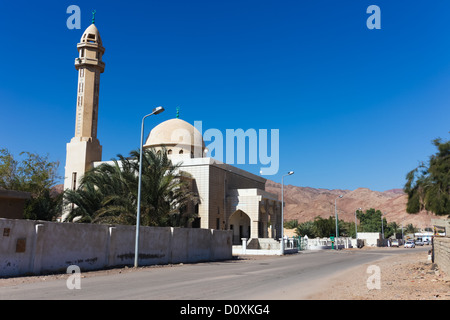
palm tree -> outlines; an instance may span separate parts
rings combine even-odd
[[[119,160],[113,160],[112,164],[104,163],[97,167],[92,169],[85,174],[78,189],[74,191],[68,191],[65,197],[67,202],[74,204],[73,208],[67,219],[73,221],[76,217],[82,222],[122,224],[136,224],[139,160],[139,151],[132,151],[129,158],[118,155]],[[168,159],[166,150],[156,152],[152,149],[144,150],[142,170],[141,213],[141,224],[149,226],[186,226],[196,217],[192,211],[186,209],[191,202],[194,206],[199,200],[198,196],[189,187],[191,178],[188,174],[180,170],[180,165],[175,165]]]

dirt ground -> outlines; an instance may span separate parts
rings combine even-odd
[[[401,255],[401,258],[397,255],[385,258],[362,266],[356,267],[337,276],[332,278],[320,293],[312,295],[309,299],[320,300],[450,300],[450,276],[445,274],[434,264],[428,259],[428,252],[414,252],[412,249],[412,253]],[[379,272],[379,282],[375,280],[376,268]],[[369,269],[369,266],[376,266]]]

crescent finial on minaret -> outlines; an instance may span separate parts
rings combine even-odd
[[[96,12],[95,8],[92,12],[92,24],[95,24],[95,16]]]

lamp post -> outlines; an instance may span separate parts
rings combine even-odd
[[[284,254],[284,177],[287,176],[294,174],[294,171],[289,171],[288,173],[282,176],[282,199],[281,218],[281,243],[280,247],[281,251],[281,254]]]
[[[336,243],[336,251],[338,248],[338,239],[339,235],[338,230],[338,219],[337,210],[336,201],[338,198],[342,198],[343,196],[344,195],[339,195],[335,200],[335,212],[336,228],[336,235],[335,239]]]
[[[135,250],[135,255],[134,268],[138,267],[138,258],[139,238],[140,218],[140,209],[141,195],[142,173],[142,166],[143,152],[144,154],[143,148],[144,126],[144,122],[145,118],[149,117],[149,116],[158,114],[164,111],[163,107],[160,106],[153,109],[153,112],[147,115],[142,118],[141,129],[140,148],[139,169],[138,186],[137,209],[136,231]]]
[[[355,237],[356,241],[358,239],[357,228],[357,212],[358,210],[362,210],[362,208],[357,208],[355,211]]]

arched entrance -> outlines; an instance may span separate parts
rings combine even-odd
[[[251,232],[250,228],[251,222],[250,218],[245,212],[241,210],[237,210],[230,216],[229,221],[230,230],[234,231],[233,232],[233,244],[238,245],[242,243],[242,238],[246,238],[249,239]]]

